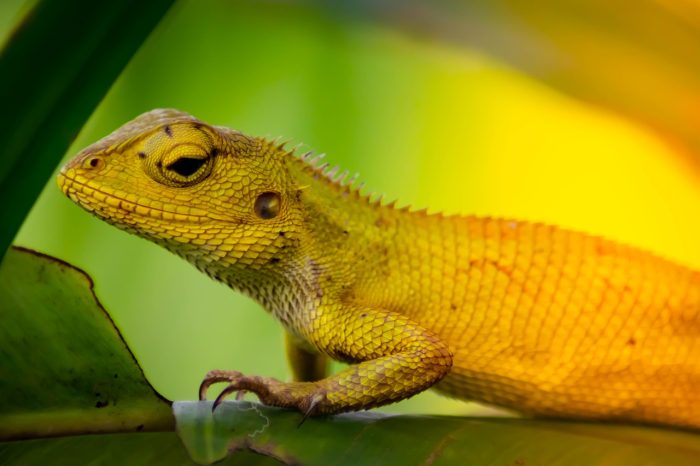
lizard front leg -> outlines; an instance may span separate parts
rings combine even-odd
[[[433,333],[400,314],[386,311],[355,306],[339,306],[331,309],[322,309],[314,323],[313,331],[309,332],[311,342],[321,351],[336,359],[356,363],[341,372],[317,381],[285,383],[269,377],[247,376],[234,371],[213,371],[207,374],[200,388],[200,399],[204,399],[208,388],[212,383],[223,382],[229,383],[216,400],[215,406],[231,393],[241,391],[254,392],[264,404],[297,409],[307,415],[329,414],[366,409],[391,403],[411,396],[432,386],[448,373],[452,364],[452,356],[446,344]]]

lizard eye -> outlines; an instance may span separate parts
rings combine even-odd
[[[195,173],[203,166],[207,159],[200,158],[182,157],[173,162],[167,166],[167,169],[173,171],[179,175],[185,178],[189,177]]]
[[[162,184],[175,187],[185,187],[194,185],[202,181],[210,175],[214,162],[213,157],[209,154],[203,152],[201,156],[195,152],[187,151],[183,155],[175,154],[168,154],[160,160],[153,160],[149,158],[143,159],[146,172],[156,181]]]
[[[168,157],[156,165],[159,169],[160,175],[156,180],[169,185],[177,187],[184,187],[193,185],[202,181],[210,174],[213,163],[212,157],[204,153],[201,158],[194,154],[187,154],[176,158]]]
[[[275,217],[279,214],[281,205],[281,199],[279,194],[274,192],[265,192],[258,196],[255,202],[254,209],[257,216],[263,219],[271,219]]]

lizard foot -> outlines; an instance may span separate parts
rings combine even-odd
[[[206,375],[200,386],[199,393],[200,400],[206,400],[206,393],[211,385],[222,382],[228,382],[228,384],[215,400],[211,411],[215,410],[223,400],[233,393],[238,393],[238,399],[246,392],[254,392],[263,404],[289,408],[296,408],[304,414],[304,418],[321,413],[323,403],[326,399],[326,391],[314,382],[297,382],[285,383],[272,378],[255,376],[246,376],[236,371],[213,370]]]

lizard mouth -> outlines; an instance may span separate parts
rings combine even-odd
[[[140,218],[146,218],[160,220],[170,223],[205,223],[214,220],[221,220],[200,209],[194,207],[169,204],[143,197],[139,197],[122,191],[102,188],[98,188],[95,183],[65,168],[59,173],[57,181],[62,192],[74,202],[86,210],[112,223],[122,223],[132,226],[137,226],[125,219],[125,214]]]

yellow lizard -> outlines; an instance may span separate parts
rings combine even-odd
[[[202,383],[200,399],[214,382],[228,383],[216,403],[233,392],[251,391],[267,404],[298,409],[308,415],[360,410],[395,402],[432,387],[450,396],[488,403],[539,416],[646,422],[700,428],[700,273],[636,249],[596,237],[541,224],[467,216],[446,216],[400,209],[372,200],[342,176],[305,156],[296,156],[281,145],[206,123],[176,110],[155,110],[142,115],[86,149],[62,168],[57,182],[68,197],[104,221],[148,239],[181,256],[208,275],[256,299],[286,327],[288,355],[296,381],[287,383],[266,377],[244,375],[235,371],[211,370]],[[335,375],[325,376],[326,356],[353,364]]]

